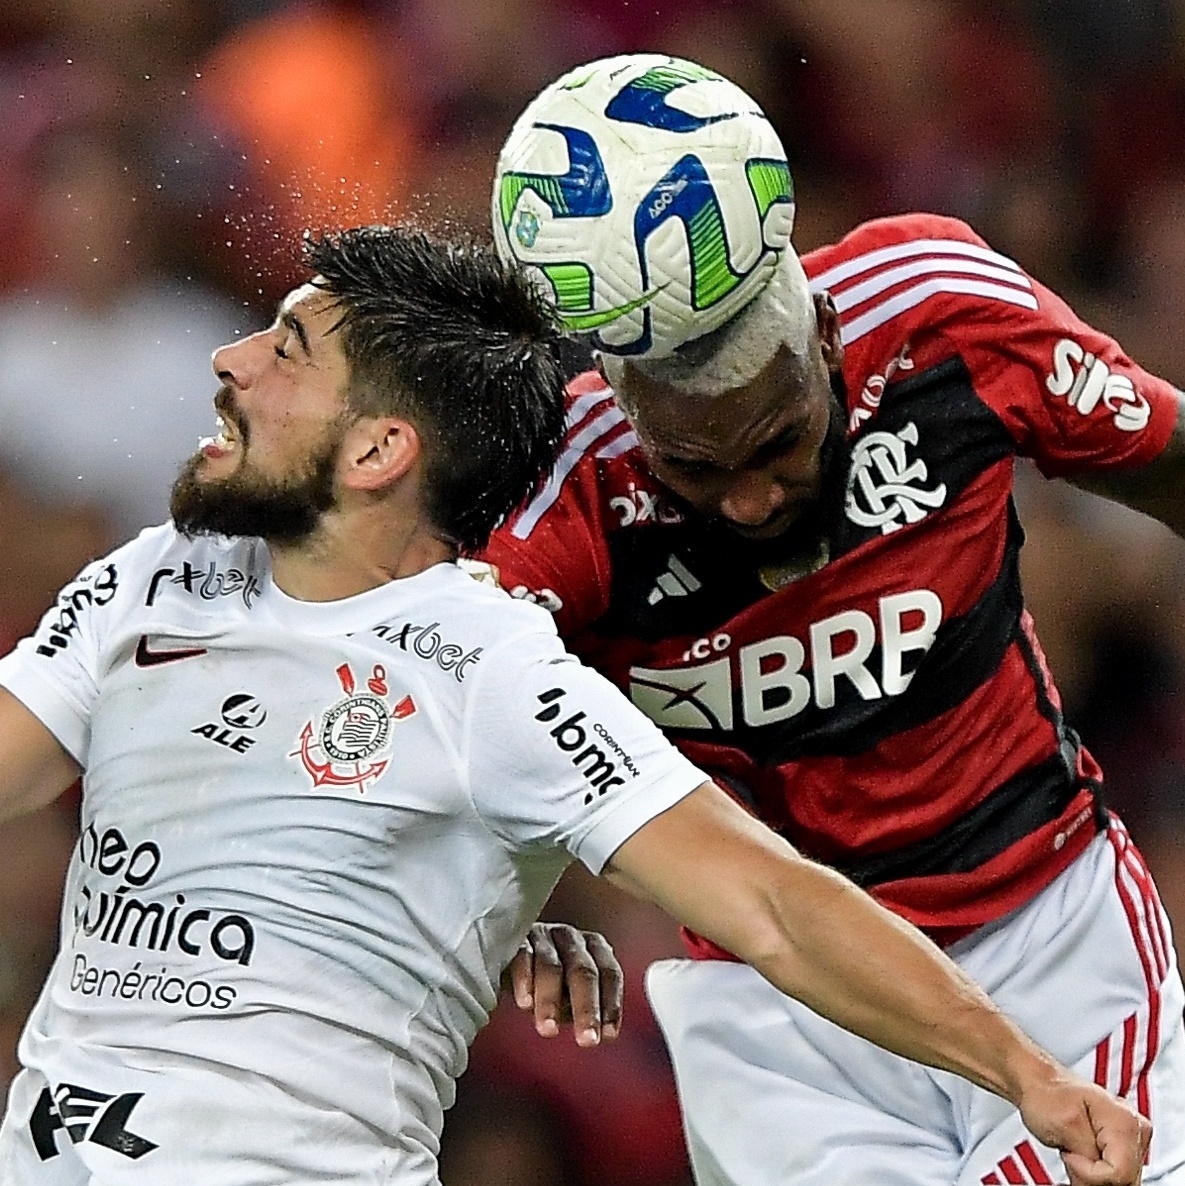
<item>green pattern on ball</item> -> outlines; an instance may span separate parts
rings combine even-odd
[[[651,301],[661,289],[655,288],[624,304],[597,311],[593,311],[593,274],[589,266],[577,260],[563,263],[538,265],[552,286],[555,306],[562,324],[569,332],[589,332],[627,315]]]
[[[588,265],[580,262],[567,262],[561,263],[539,265],[550,282],[555,294],[555,304],[561,313],[576,311],[583,312],[591,309],[593,302],[593,275]]]
[[[718,207],[713,203],[704,206],[691,217],[687,226],[693,276],[692,304],[695,309],[704,309],[718,302],[736,287],[744,277],[733,270],[728,257],[728,247],[723,225]]]
[[[535,190],[552,211],[557,214],[567,213],[569,208],[557,178],[543,174],[508,172],[501,179],[499,187],[499,204],[503,227],[508,230],[516,203],[523,191],[529,188]]]
[[[583,313],[569,313],[559,312],[560,321],[566,329],[572,332],[587,332],[595,330],[631,313],[651,302],[663,290],[661,286],[652,289],[625,303],[608,309]]]
[[[691,63],[673,63],[652,67],[632,82],[632,86],[641,89],[650,90],[660,94],[665,94],[695,82],[721,80],[722,76],[715,72]]]
[[[775,204],[781,202],[792,202],[794,198],[793,183],[788,163],[780,160],[754,158],[745,163],[746,175],[758,209],[759,218],[763,221],[770,208]]]

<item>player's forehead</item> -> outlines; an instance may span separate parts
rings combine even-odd
[[[636,431],[649,452],[673,457],[718,455],[723,459],[755,449],[796,423],[808,421],[818,399],[827,395],[817,391],[801,358],[783,346],[751,380],[713,397],[689,395],[632,367],[626,367],[625,396]]]
[[[320,341],[336,333],[341,317],[341,309],[337,298],[327,291],[314,280],[295,287],[282,298],[277,307],[276,324],[298,327],[306,332],[310,349],[315,349]]]

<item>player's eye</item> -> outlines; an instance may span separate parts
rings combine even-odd
[[[754,454],[750,464],[758,466],[766,464],[793,450],[802,439],[802,431],[800,426],[795,425],[785,430],[774,439],[764,445]]]
[[[681,476],[691,479],[701,478],[709,474],[712,469],[709,463],[697,460],[676,457],[667,459],[667,465],[677,471]]]

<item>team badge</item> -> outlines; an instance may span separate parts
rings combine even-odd
[[[854,446],[847,484],[845,507],[847,518],[863,528],[877,528],[886,535],[924,518],[928,512],[943,506],[947,493],[945,482],[926,487],[929,476],[927,465],[920,457],[909,458],[909,450],[918,448],[919,435],[916,423],[909,422],[896,432],[878,431],[866,433]]]
[[[411,696],[406,694],[393,705],[389,702],[390,692],[384,666],[376,663],[364,688],[358,687],[353,671],[347,663],[335,669],[345,696],[321,715],[315,724],[310,720],[302,727],[298,747],[289,756],[299,758],[315,787],[357,787],[361,794],[386,771],[390,759],[378,757],[389,749],[394,725],[413,716],[418,710]]]

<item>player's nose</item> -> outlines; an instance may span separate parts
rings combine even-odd
[[[720,500],[720,514],[729,521],[745,527],[759,527],[784,507],[788,497],[780,483],[770,475],[759,473],[746,473],[738,476]]]
[[[262,331],[220,347],[212,353],[212,368],[219,379],[225,384],[242,389],[248,388],[272,355],[269,331]]]

